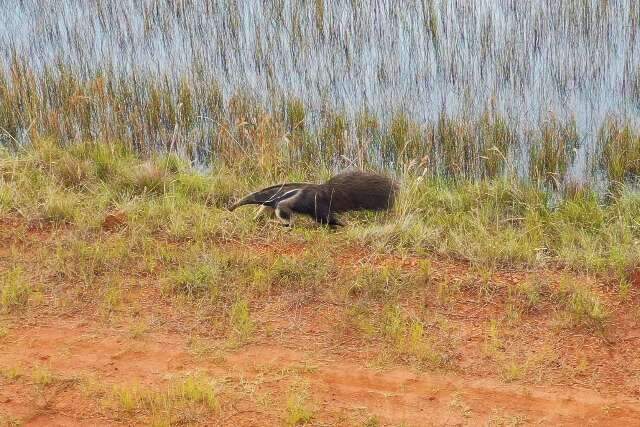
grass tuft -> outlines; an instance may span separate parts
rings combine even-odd
[[[182,267],[170,274],[166,286],[163,288],[165,293],[186,295],[195,298],[208,297],[213,300],[218,297],[223,279],[220,267],[218,263],[205,261]]]
[[[111,400],[119,409],[130,414],[141,413],[150,415],[152,425],[171,425],[185,423],[196,423],[206,415],[217,411],[220,407],[216,386],[210,379],[201,375],[190,375],[180,379],[174,379],[164,390],[155,390],[135,384],[114,386],[110,392]]]
[[[408,280],[402,277],[406,276],[400,268],[387,266],[379,267],[365,266],[356,271],[356,277],[349,286],[347,293],[350,296],[359,296],[379,300],[391,298],[397,295],[400,290],[408,285]]]
[[[380,326],[380,331],[382,335],[387,341],[389,345],[389,349],[401,357],[407,357],[414,360],[421,367],[432,369],[444,368],[448,363],[449,358],[446,351],[434,345],[430,335],[426,333],[424,323],[417,319],[411,318],[403,314],[401,307],[397,305],[392,305],[386,307],[383,313]]]
[[[249,338],[254,328],[253,320],[251,320],[249,306],[247,302],[242,299],[237,299],[231,307],[229,316],[230,326],[235,340],[239,342],[246,342]]]
[[[46,387],[54,382],[54,377],[50,370],[43,366],[34,367],[31,373],[31,377],[34,383],[40,387]]]
[[[78,202],[75,194],[66,192],[50,192],[47,197],[42,208],[42,214],[41,216],[43,220],[58,224],[69,223],[73,223],[78,216]]]
[[[215,410],[219,408],[219,403],[215,389],[211,381],[201,376],[189,376],[174,386],[170,393],[171,393],[173,398],[180,401],[202,404],[208,408],[208,409]]]
[[[139,165],[129,172],[122,176],[124,188],[131,191],[135,194],[159,194],[165,192],[169,184],[169,174],[167,170],[153,162],[148,161]]]
[[[286,408],[285,425],[292,426],[304,425],[311,422],[314,416],[314,412],[310,405],[309,398],[308,387],[301,385],[293,385],[290,390],[287,399]]]
[[[609,316],[608,310],[598,294],[591,289],[585,284],[578,283],[567,278],[560,283],[559,295],[565,306],[565,314],[570,326],[584,326],[596,329],[602,330]]]
[[[4,311],[12,311],[26,308],[26,307],[33,292],[32,286],[28,284],[21,267],[14,267],[14,268],[0,275],[0,305]]]

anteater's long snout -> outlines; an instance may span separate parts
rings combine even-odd
[[[241,200],[234,203],[227,207],[229,211],[233,211],[237,208],[243,205],[243,200]]]
[[[236,202],[229,206],[228,210],[232,211],[239,207],[246,205],[253,204],[261,204],[262,202],[257,199],[256,196],[257,193],[253,193],[238,200]]]

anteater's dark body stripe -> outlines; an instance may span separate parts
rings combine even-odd
[[[233,210],[241,206],[251,204],[258,204],[274,208],[275,206],[290,190],[297,189],[310,185],[309,183],[283,183],[268,187],[248,195],[243,198],[230,207],[229,209]]]
[[[293,213],[309,215],[319,223],[333,225],[342,225],[334,215],[338,213],[359,210],[385,210],[393,206],[398,190],[397,184],[385,176],[363,172],[347,172],[335,176],[323,184],[296,183],[280,184],[268,187],[245,197],[231,207],[231,210],[246,204],[258,204],[275,208],[277,217],[289,223]]]

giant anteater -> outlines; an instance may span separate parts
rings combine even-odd
[[[343,212],[361,210],[384,210],[392,207],[398,192],[398,185],[389,178],[381,175],[357,171],[351,171],[338,174],[322,184],[302,183],[284,183],[268,187],[248,195],[232,205],[229,209],[233,210],[241,206],[251,204],[261,205],[261,211],[266,208],[273,208],[277,217],[285,224],[291,226],[293,213],[304,214],[312,217],[318,223],[333,226],[344,225],[337,219],[336,214]]]

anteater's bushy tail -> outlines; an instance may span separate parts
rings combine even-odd
[[[323,185],[331,196],[331,208],[335,213],[356,210],[384,210],[392,208],[398,193],[398,184],[388,176],[360,171],[352,171],[339,174],[330,179]]]

